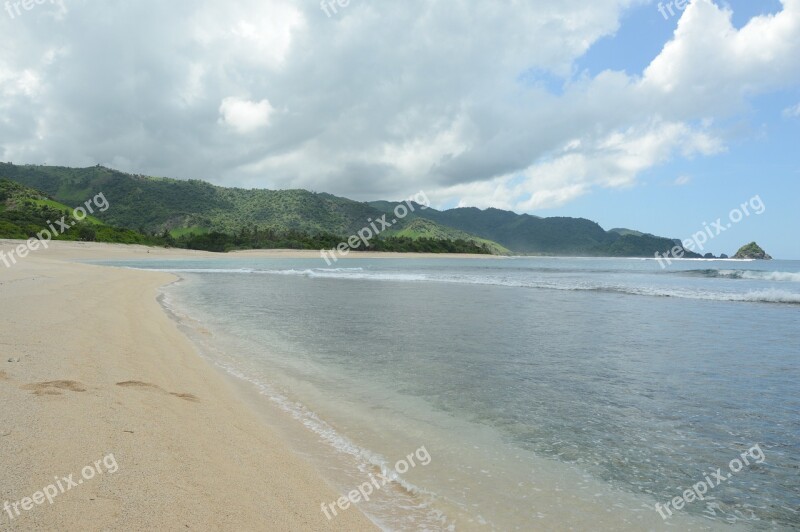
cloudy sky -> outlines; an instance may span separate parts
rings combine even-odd
[[[437,207],[490,206],[547,216],[587,216],[607,228],[623,226],[684,239],[758,194],[766,206],[764,214],[747,217],[712,242],[711,251],[730,253],[746,241],[757,240],[772,254],[800,259],[800,208],[800,0],[693,0],[681,10],[670,1],[626,0],[433,0],[318,2],[271,0],[13,0],[0,4],[0,161],[78,166],[101,164],[134,173],[206,180],[222,185],[271,188],[305,188],[360,199],[400,199],[424,189]]]

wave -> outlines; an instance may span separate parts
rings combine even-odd
[[[555,278],[551,280],[516,278],[486,275],[377,272],[365,271],[361,268],[314,268],[310,269],[264,270],[242,269],[179,269],[161,270],[177,273],[213,273],[299,276],[308,278],[400,282],[424,282],[497,286],[517,288],[616,293],[639,296],[736,302],[752,302],[782,304],[800,304],[800,293],[781,289],[755,290],[745,292],[719,291],[685,288],[614,284],[582,279],[565,279]],[[799,273],[734,270],[693,270],[686,272],[676,272],[682,275],[691,275],[705,277],[732,278],[800,282]]]
[[[736,270],[714,269],[705,269],[703,270],[693,270],[686,272],[680,272],[690,275],[711,278],[741,279],[784,282],[800,282],[800,273],[796,272],[765,271],[753,270]]]
[[[317,273],[312,271],[285,270],[274,272],[284,275],[304,275],[310,277],[406,282],[431,282],[499,286],[516,288],[542,289],[572,291],[589,291],[626,294],[630,295],[738,302],[754,302],[792,304],[800,304],[800,293],[775,289],[744,292],[732,292],[706,291],[689,289],[664,288],[627,285],[617,285],[588,281],[565,281],[519,280],[488,276],[450,275],[409,274],[368,272],[356,274]],[[756,272],[760,273],[781,273],[779,272]],[[265,271],[261,273],[273,273]]]
[[[247,274],[258,273],[258,270],[245,268],[235,269],[217,269],[195,268],[185,268],[181,269],[177,268],[132,268],[135,269],[149,271],[162,271],[172,273],[211,273],[234,274]]]
[[[380,273],[364,272],[363,268],[315,268],[309,269],[263,270],[242,268],[236,269],[170,269],[146,269],[150,271],[164,271],[172,273],[179,273],[252,274],[270,275],[301,276],[313,278],[331,278],[361,280],[408,281],[421,281],[430,280],[427,275],[419,274],[387,273]]]
[[[678,261],[713,262],[735,262],[739,263],[746,262],[753,262],[757,260],[752,258],[744,259],[739,259],[729,258],[725,259],[719,258],[690,258],[682,257],[684,258],[670,257],[670,261],[674,262]],[[618,259],[627,260],[639,260],[643,261],[664,260],[654,257],[621,257]]]
[[[330,273],[339,273],[362,272],[364,268],[317,268],[302,270],[263,270],[248,268],[231,268],[227,269],[213,268],[133,268],[137,269],[151,271],[164,271],[172,273],[206,273],[229,274],[272,274],[295,275],[312,275]]]
[[[767,290],[755,290],[741,293],[733,292],[709,292],[686,290],[662,289],[649,289],[629,288],[625,287],[614,291],[636,295],[645,295],[661,297],[672,297],[686,299],[692,299],[718,301],[771,303],[800,305],[800,293],[775,289]]]
[[[618,293],[639,296],[718,301],[771,303],[782,304],[795,304],[800,305],[800,293],[775,289],[744,292],[720,292],[683,289],[615,285],[588,284],[574,285],[558,285],[550,283],[539,283],[522,286],[528,288],[536,288],[571,291],[589,291],[609,293]]]
[[[346,279],[351,280],[367,280],[411,282],[418,281],[425,281],[432,280],[428,275],[420,274],[363,272],[363,270],[357,271],[346,271],[349,269],[328,269],[316,268],[318,269],[294,270],[262,270],[256,273],[279,275],[302,276],[312,278]]]

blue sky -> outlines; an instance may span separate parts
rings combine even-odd
[[[800,260],[800,239],[795,232],[800,226],[797,201],[800,196],[800,117],[786,117],[784,111],[800,103],[800,88],[796,87],[770,93],[751,100],[743,113],[729,119],[729,127],[735,131],[726,151],[715,155],[677,159],[648,170],[637,185],[623,189],[598,189],[563,206],[536,211],[541,216],[582,216],[596,221],[606,228],[628,227],[660,235],[684,239],[703,229],[703,224],[721,218],[726,219],[731,211],[754,196],[760,197],[767,209],[760,215],[750,215],[707,243],[707,252],[732,254],[743,244],[755,240],[776,257]],[[647,4],[628,11],[617,34],[598,41],[577,63],[577,70],[595,73],[608,68],[640,73],[671,37],[677,26],[678,17],[665,21],[654,4]],[[741,27],[754,16],[780,12],[781,4],[776,0],[755,3],[744,0],[728,2],[734,13],[734,25]],[[676,179],[683,176],[689,177],[687,185],[675,186]]]
[[[206,180],[220,185],[276,189],[303,188],[363,200],[406,198],[423,189],[436,207],[494,207],[546,216],[576,216],[594,219],[606,228],[625,227],[685,239],[757,195],[765,203],[765,213],[747,217],[708,243],[709,252],[729,254],[754,239],[775,257],[800,259],[800,239],[796,239],[800,122],[800,0],[694,0],[665,18],[653,0],[403,1],[351,0],[346,7],[331,9],[330,0],[195,0],[116,2],[97,0],[58,0],[0,14],[0,161],[85,167],[100,164],[131,173]]]

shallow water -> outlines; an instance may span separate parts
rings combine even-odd
[[[349,491],[380,470],[388,474],[395,462],[424,445],[431,457],[429,465],[416,465],[359,507],[388,529],[616,529],[797,528],[800,522],[800,262],[678,261],[664,271],[653,259],[523,259],[347,260],[327,269],[321,260],[235,259],[114,263],[177,272],[185,281],[167,287],[166,302],[190,327],[208,329],[196,337],[213,362],[258,390],[266,400],[297,420],[297,448],[315,458],[342,492]],[[664,522],[655,509],[719,468],[729,473],[729,462],[758,443],[764,462],[752,462]],[[301,443],[303,430],[314,436]]]

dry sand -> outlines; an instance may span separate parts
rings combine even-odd
[[[238,396],[232,385],[198,355],[193,346],[155,301],[158,287],[175,279],[170,274],[99,267],[74,263],[69,260],[205,257],[221,255],[131,246],[52,242],[50,249],[34,252],[9,269],[0,262],[0,504],[18,502],[71,473],[77,482],[83,469],[113,452],[119,470],[113,474],[105,472],[56,496],[52,505],[46,501],[12,520],[0,506],[0,530],[376,530],[375,526],[355,509],[348,509],[329,523],[320,510],[320,503],[340,497],[313,467],[296,454]],[[319,256],[319,252],[254,252],[261,256]],[[0,241],[0,250],[9,251],[19,241]]]

